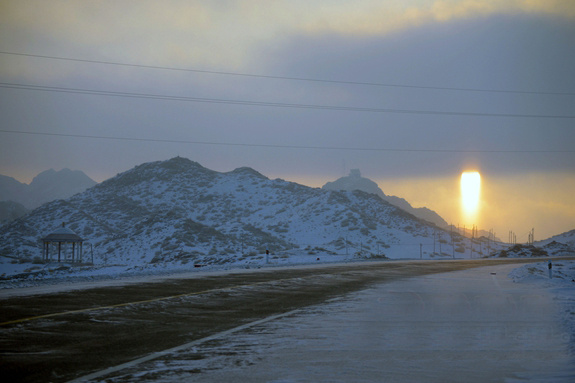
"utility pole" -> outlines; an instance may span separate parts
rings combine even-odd
[[[509,231],[509,238],[508,240],[509,244],[514,245],[516,244],[516,235],[513,231]]]
[[[452,257],[454,260],[454,247],[453,230],[453,225],[451,225],[451,237],[452,253]]]
[[[532,228],[532,229],[528,234],[528,245],[534,245],[534,228]]]
[[[439,246],[440,250],[439,253],[442,254],[442,249],[441,232],[439,232],[438,240],[439,242]]]

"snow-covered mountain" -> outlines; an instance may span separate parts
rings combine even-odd
[[[81,171],[75,170],[71,170],[66,168],[59,171],[51,169],[43,172],[37,175],[30,184],[21,183],[14,178],[0,175],[0,201],[13,201],[21,204],[28,209],[32,209],[37,207],[44,203],[58,199],[65,199],[77,193],[82,192],[97,183]]]
[[[362,177],[359,169],[352,169],[349,175],[332,182],[327,182],[322,188],[326,190],[344,190],[348,191],[359,190],[378,195],[383,199],[409,213],[417,217],[436,224],[438,227],[447,228],[448,224],[441,216],[434,211],[425,207],[413,208],[409,202],[402,198],[395,196],[386,195],[376,183],[368,178]]]
[[[537,246],[548,246],[553,243],[559,243],[567,245],[574,249],[575,249],[575,229],[570,231],[556,235],[550,238],[540,241],[536,242]]]
[[[422,242],[431,251],[449,254],[465,247],[455,239],[456,250],[450,246],[449,234],[383,200],[378,196],[360,191],[333,191],[309,187],[279,179],[271,180],[251,168],[241,168],[225,173],[213,171],[187,159],[177,157],[166,161],[145,163],[69,198],[44,204],[21,219],[0,227],[0,255],[29,260],[43,256],[39,239],[64,223],[91,244],[83,247],[96,262],[133,262],[149,263],[169,261],[220,263],[236,261],[261,254],[267,249],[276,254],[286,254],[295,251],[323,254],[361,253],[370,256],[381,254],[397,256],[397,251],[416,258],[420,255]]]

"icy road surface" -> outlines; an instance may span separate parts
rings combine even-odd
[[[506,275],[518,265],[502,265],[412,278],[381,284],[367,290],[351,294],[342,299],[296,311],[289,315],[262,323],[203,342],[199,342],[156,359],[133,365],[106,377],[98,377],[94,381],[119,382],[448,382],[575,382],[575,365],[567,350],[573,334],[558,318],[558,306],[550,292],[535,285],[515,283]]]

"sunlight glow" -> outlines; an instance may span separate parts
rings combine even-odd
[[[481,177],[478,171],[473,171],[469,172],[463,172],[461,176],[460,186],[461,188],[461,201],[464,214],[467,218],[471,218],[478,213],[479,201],[481,185]]]

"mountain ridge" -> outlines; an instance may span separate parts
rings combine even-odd
[[[426,207],[422,207],[416,208],[412,207],[410,203],[401,197],[386,195],[377,183],[368,178],[362,177],[359,169],[352,169],[349,175],[327,183],[321,187],[326,190],[345,190],[349,191],[356,190],[360,190],[380,196],[381,198],[394,205],[417,217],[433,223],[439,227],[444,228],[448,228],[448,223],[436,212]]]
[[[40,254],[38,240],[63,222],[92,244],[95,259],[99,262],[121,262],[138,258],[144,263],[164,261],[190,261],[206,263],[226,262],[261,254],[267,249],[277,253],[319,248],[328,253],[348,251],[370,256],[380,256],[392,253],[391,247],[429,243],[438,228],[404,211],[375,195],[360,191],[327,191],[279,179],[271,180],[255,170],[245,167],[222,173],[208,169],[188,159],[176,157],[169,160],[144,163],[66,199],[46,203],[19,220],[0,228],[0,254],[21,258],[37,258]]]

